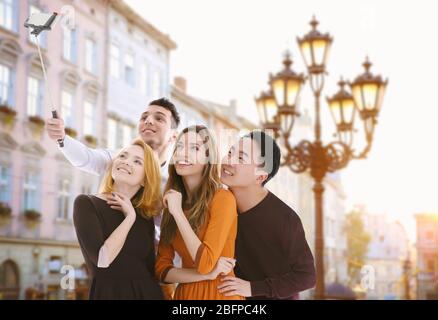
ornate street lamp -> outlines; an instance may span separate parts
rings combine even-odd
[[[329,51],[333,40],[329,34],[322,34],[316,29],[319,23],[314,16],[311,22],[312,30],[302,38],[297,38],[298,43],[303,57],[307,67],[310,74],[321,74],[325,72],[325,67],[327,62],[328,56]]]
[[[273,130],[277,137],[279,129],[279,123],[278,118],[276,114],[277,112],[277,107],[275,99],[272,91],[265,91],[260,94],[259,97],[255,97],[256,104],[260,119],[263,124],[264,130]]]
[[[411,264],[409,252],[406,258],[403,262],[404,281],[405,293],[405,300],[410,300],[410,286],[411,268]]]
[[[371,147],[372,138],[375,126],[377,122],[377,118],[383,102],[383,98],[385,93],[388,80],[383,81],[381,76],[375,76],[370,72],[371,64],[367,56],[365,63],[364,61],[363,65],[366,71],[356,78],[350,85],[357,108],[361,118],[364,122],[364,127],[366,136],[367,144]]]
[[[307,68],[306,76],[294,72],[291,68],[292,62],[288,53],[283,62],[285,68],[274,76],[270,76],[271,91],[263,93],[256,99],[261,121],[264,128],[274,129],[276,138],[282,137],[287,151],[281,164],[296,173],[309,172],[314,180],[315,212],[315,257],[317,277],[315,292],[315,299],[323,299],[325,295],[324,272],[323,200],[324,185],[323,181],[327,173],[334,172],[347,166],[351,159],[364,159],[370,150],[377,118],[382,104],[384,94],[388,81],[383,81],[380,76],[375,76],[369,72],[371,64],[367,59],[364,64],[365,72],[350,83],[351,93],[346,88],[347,83],[341,79],[339,83],[340,88],[338,92],[327,99],[336,128],[338,140],[325,144],[321,139],[320,106],[320,97],[324,84],[328,55],[333,39],[329,34],[323,34],[317,30],[318,21],[313,17],[311,22],[312,30],[301,38],[296,38]],[[315,122],[314,129],[315,137],[314,141],[303,140],[292,147],[289,141],[294,122],[299,115],[298,109],[300,93],[306,78],[308,79],[315,99]],[[353,148],[354,122],[356,112],[360,114],[360,119],[363,121],[367,144],[363,151],[357,154]]]
[[[324,34],[318,31],[317,27],[319,23],[313,15],[312,21],[310,23],[313,29],[301,38],[297,37],[297,41],[309,75],[310,86],[314,94],[318,98],[316,102],[319,104],[319,96],[323,88],[325,72],[329,53],[333,40],[333,39],[328,33]]]
[[[341,78],[338,84],[340,86],[340,90],[334,95],[330,98],[326,98],[329,105],[332,117],[335,123],[337,130],[337,135],[340,141],[351,147],[353,140],[353,126],[355,115],[356,108],[354,102],[353,96],[345,89],[346,82]]]
[[[284,132],[290,132],[292,129],[295,117],[300,115],[297,109],[300,96],[301,88],[305,81],[304,75],[295,73],[291,68],[292,63],[289,52],[286,53],[283,63],[284,69],[275,75],[270,75],[270,85],[274,94],[275,101],[278,108],[278,114],[280,129]]]

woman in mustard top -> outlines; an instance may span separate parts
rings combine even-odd
[[[220,277],[227,275],[233,275],[235,244],[237,229],[237,212],[235,199],[231,192],[221,188],[219,173],[219,159],[216,145],[208,129],[204,126],[197,125],[185,128],[177,139],[176,145],[169,167],[169,178],[166,186],[163,200],[165,208],[161,226],[161,234],[156,263],[156,275],[160,281],[167,283],[179,283],[172,299],[183,300],[218,300],[222,299],[239,300],[244,298],[240,296],[226,297],[218,291],[217,287],[220,282]],[[176,251],[181,258],[183,267],[175,267],[172,262]]]

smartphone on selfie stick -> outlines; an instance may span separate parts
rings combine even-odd
[[[51,112],[53,118],[58,118],[57,112],[54,105],[50,90],[50,86],[48,82],[45,65],[44,64],[38,39],[38,35],[42,32],[46,30],[51,30],[54,23],[58,14],[54,11],[52,14],[40,13],[34,13],[25,21],[24,26],[28,28],[32,29],[31,34],[35,36],[36,42],[37,47],[45,81],[51,104]],[[63,147],[64,145],[63,139],[58,139],[58,143],[59,147]]]

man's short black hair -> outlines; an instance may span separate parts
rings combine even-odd
[[[157,99],[150,102],[149,105],[156,105],[164,108],[170,111],[172,116],[172,128],[175,129],[179,126],[180,122],[180,117],[178,112],[175,106],[171,101],[164,97],[163,98]]]
[[[262,187],[271,179],[276,175],[278,171],[280,166],[281,156],[281,152],[279,147],[275,140],[271,136],[267,134],[263,131],[255,130],[257,131],[252,131],[242,138],[249,138],[257,142],[261,152],[260,156],[264,160],[263,168],[268,174],[267,179],[262,183]]]

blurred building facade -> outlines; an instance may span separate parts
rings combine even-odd
[[[339,172],[326,175],[324,180],[323,207],[324,221],[324,261],[325,279],[326,289],[332,284],[337,284],[346,285],[348,282],[346,248],[346,236],[343,230],[345,223],[346,208],[345,207],[346,196],[343,187],[341,174]],[[309,173],[295,174],[288,168],[282,167],[276,177],[280,181],[275,188],[276,193],[292,207],[299,214],[303,224],[307,240],[313,253],[315,252],[315,217],[314,194],[313,190],[314,182]],[[313,120],[308,110],[305,107],[300,117],[296,119],[291,140],[292,145],[304,139],[311,139],[314,135],[314,125]],[[313,288],[304,292],[299,296],[303,299],[308,299],[312,297],[313,293]],[[289,185],[285,189],[283,185]],[[287,179],[291,182],[286,183]]]
[[[416,221],[417,237],[416,245],[417,257],[416,274],[418,299],[431,299],[438,300],[438,214],[426,213],[415,214]]]
[[[137,130],[138,121],[146,105],[151,101],[160,97],[169,96],[170,84],[169,78],[170,70],[169,63],[171,50],[176,49],[176,43],[141,17],[132,9],[121,0],[112,0],[108,8],[107,25],[105,38],[108,46],[106,64],[107,97],[106,104],[107,117],[105,117],[106,133],[104,144],[111,150],[116,150],[127,144],[138,135]]]
[[[336,283],[346,285],[348,282],[348,267],[346,255],[347,245],[346,236],[344,229],[346,218],[346,209],[345,205],[346,197],[343,187],[340,172],[328,174],[325,180],[324,203],[324,222],[325,268],[326,274],[325,278],[327,284]]]
[[[348,282],[348,268],[346,252],[347,244],[344,230],[346,215],[346,205],[345,207],[346,196],[343,188],[341,176],[339,173],[327,175],[324,180],[323,209],[324,221],[324,266],[326,290],[332,285],[338,285],[347,286]],[[313,253],[315,252],[315,214],[313,184],[313,180],[308,173],[294,176],[296,186],[292,192],[298,200],[294,207],[300,215],[306,234],[306,238]],[[312,297],[313,289],[304,292],[300,296],[306,299]]]
[[[84,279],[83,259],[78,246],[72,223],[72,201],[77,193],[95,190],[97,182],[95,178],[73,170],[53,143],[44,132],[44,121],[50,114],[50,103],[34,38],[23,25],[26,18],[33,12],[69,12],[69,22],[65,20],[57,23],[53,30],[39,36],[54,104],[64,119],[71,135],[94,144],[101,138],[103,128],[99,120],[103,114],[104,90],[104,66],[100,57],[105,57],[105,34],[106,6],[104,1],[75,1],[73,9],[71,1],[51,0],[0,1],[2,17],[0,28],[0,56],[2,112],[0,137],[1,159],[1,201],[11,209],[11,215],[2,221],[0,229],[0,262],[3,274],[0,293],[4,298],[23,298],[28,295],[50,299],[68,298],[69,291],[60,289],[61,269],[65,264],[75,268],[79,287],[79,280]],[[76,28],[70,29],[67,23],[72,23]]]
[[[77,193],[96,193],[100,178],[74,169],[44,132],[44,120],[50,116],[50,102],[35,43],[23,23],[32,12],[56,12],[67,14],[48,33],[44,32],[39,38],[53,101],[64,120],[67,134],[92,147],[107,147],[115,149],[136,136],[136,127],[142,108],[153,98],[169,94],[169,51],[177,47],[172,40],[141,18],[120,0],[103,1],[22,0],[18,1],[0,1],[0,203],[0,299],[23,298],[63,299],[88,297],[88,287],[86,271],[72,222],[72,205]],[[60,286],[61,280],[68,272],[63,270],[63,266],[72,266],[76,277],[76,290],[63,290]]]
[[[404,268],[406,260],[411,258],[409,240],[405,229],[400,222],[388,219],[386,215],[382,214],[366,214],[364,217],[364,225],[367,232],[371,238],[368,248],[368,252],[366,256],[365,263],[373,267],[375,278],[375,282],[374,289],[370,288],[366,290],[366,298],[383,300],[406,299],[406,293],[405,270]]]

